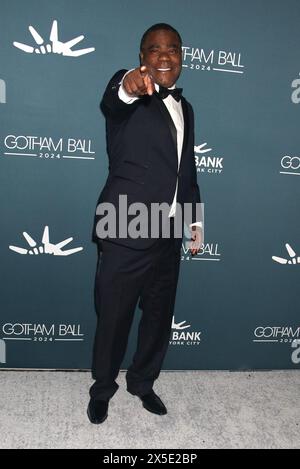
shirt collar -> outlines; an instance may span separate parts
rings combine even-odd
[[[154,83],[155,89],[158,93],[159,90],[159,85],[156,83]],[[175,89],[176,88],[176,84],[175,84],[170,87],[167,88],[169,89]]]

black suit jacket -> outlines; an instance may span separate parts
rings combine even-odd
[[[198,221],[196,217],[195,204],[200,202],[200,195],[194,158],[194,117],[191,105],[182,96],[182,105],[184,120],[184,138],[180,166],[178,171],[178,165],[176,129],[172,119],[163,101],[155,93],[151,96],[145,95],[131,104],[126,104],[118,98],[119,83],[127,70],[120,70],[111,79],[104,94],[101,104],[101,108],[106,118],[107,149],[109,161],[109,175],[97,203],[109,202],[115,205],[117,223],[119,215],[118,205],[119,201],[119,194],[127,194],[128,203],[142,202],[150,208],[152,202],[161,203],[166,202],[171,205],[175,192],[177,176],[178,182],[177,203],[192,203],[193,211],[192,222]],[[155,238],[119,238],[117,224],[117,237],[110,240],[135,249],[144,249],[149,247],[155,242]],[[102,216],[96,214],[94,219],[93,240],[99,242],[96,230],[97,223]],[[128,223],[135,217],[129,215]],[[149,230],[151,224],[149,218]]]

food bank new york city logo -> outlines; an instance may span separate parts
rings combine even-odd
[[[96,50],[94,47],[72,50],[72,47],[76,45],[84,39],[84,35],[81,35],[70,40],[66,42],[59,41],[58,36],[58,25],[57,20],[54,20],[52,24],[50,35],[48,44],[47,42],[46,44],[44,39],[33,26],[29,25],[29,30],[37,46],[34,46],[14,41],[13,44],[15,47],[27,53],[46,54],[52,53],[56,54],[60,54],[64,56],[74,57],[78,57],[82,55],[88,54]]]

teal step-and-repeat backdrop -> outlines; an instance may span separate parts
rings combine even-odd
[[[200,189],[205,206],[205,241],[201,253],[192,259],[182,248],[182,262],[172,334],[164,369],[271,369],[300,367],[299,281],[300,277],[300,65],[299,44],[300,0],[185,0],[155,0],[151,2],[111,0],[0,0],[0,188],[1,219],[0,308],[0,368],[19,368],[85,369],[90,367],[95,323],[93,292],[97,255],[96,247],[90,240],[97,198],[106,178],[108,167],[105,138],[105,122],[98,105],[108,80],[118,69],[137,67],[140,37],[151,24],[165,21],[178,29],[183,38],[183,67],[180,83],[187,98],[194,106],[196,123],[195,161]],[[123,367],[127,367],[135,349],[137,327],[140,314],[138,308]]]

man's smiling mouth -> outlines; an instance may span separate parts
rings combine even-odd
[[[171,68],[159,68],[156,70],[161,71],[171,71]]]

